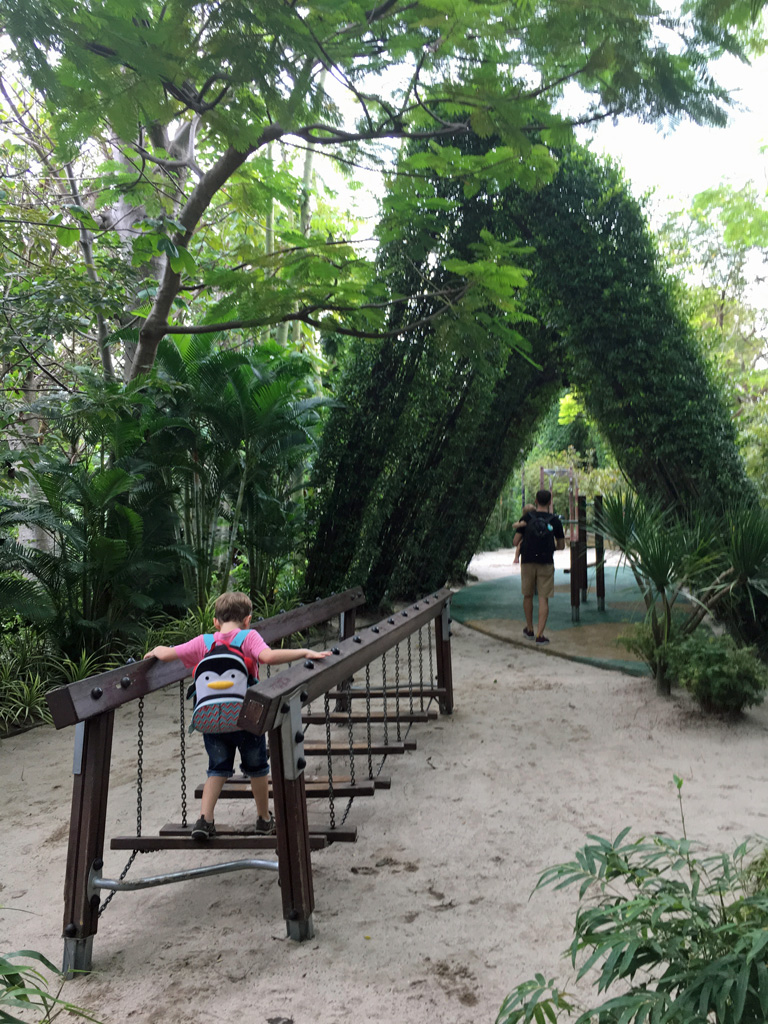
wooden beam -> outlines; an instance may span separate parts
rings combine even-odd
[[[335,796],[344,797],[369,797],[374,795],[375,786],[373,781],[362,777],[353,784],[348,778],[333,780],[333,792]],[[236,781],[225,785],[221,792],[220,799],[253,799],[250,784]],[[316,799],[327,798],[330,792],[327,779],[305,780],[305,791],[308,798]],[[195,790],[195,795],[198,799],[202,797],[203,785],[199,784]],[[270,784],[270,796],[274,797],[274,789]]]
[[[137,836],[114,836],[110,841],[110,850],[138,850],[144,852],[150,852],[164,850],[186,850],[190,852],[203,852],[207,850],[242,849],[277,849],[278,843],[276,836],[236,835],[221,835],[199,842],[192,839],[187,835],[147,835]],[[326,836],[318,834],[310,837],[310,849],[323,849],[327,844]]]
[[[355,842],[357,838],[357,826],[338,826],[332,830],[328,824],[327,819],[322,823],[313,820],[310,815],[309,820],[309,829],[310,837],[317,835],[324,835],[328,842]],[[184,836],[198,849],[204,848],[205,843],[198,843],[191,839],[192,824],[168,823],[160,829],[159,837],[176,836]],[[255,833],[246,833],[230,825],[216,823],[217,836],[221,838],[238,835],[257,838]],[[270,838],[276,843],[275,836],[259,838]]]
[[[270,729],[278,722],[286,697],[299,691],[305,704],[337,686],[341,686],[356,671],[382,655],[432,620],[439,616],[452,595],[450,589],[444,588],[338,644],[332,657],[316,662],[309,661],[280,673],[250,689],[246,695],[238,726],[257,734]]]
[[[403,740],[405,741],[373,742],[370,748],[370,753],[376,755],[396,755],[417,749],[417,744],[415,740]],[[304,756],[319,756],[324,757],[328,755],[329,751],[325,741],[311,742],[304,741]],[[347,742],[331,743],[330,752],[331,756],[346,757],[350,752],[350,746]],[[367,743],[363,742],[354,742],[352,746],[352,753],[356,756],[367,755],[369,751]]]
[[[46,696],[55,726],[59,729],[92,719],[143,696],[186,678],[191,673],[178,661],[162,663],[155,659],[148,659],[129,664],[50,691]],[[361,588],[356,587],[339,594],[261,621],[256,628],[268,644],[325,621],[344,611],[351,611],[363,604],[366,599]]]

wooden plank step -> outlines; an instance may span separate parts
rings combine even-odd
[[[172,849],[193,850],[276,850],[277,841],[275,836],[266,837],[251,835],[225,835],[212,838],[206,841],[198,842],[184,835],[158,836],[143,835],[139,836],[114,836],[110,841],[110,850],[138,850],[144,852]],[[324,849],[328,845],[326,837],[323,833],[309,836],[310,850]]]
[[[371,754],[378,755],[401,754],[407,751],[417,750],[417,744],[415,740],[394,741],[387,744],[381,742],[371,742]],[[317,741],[304,741],[304,756],[327,756],[328,750],[325,742]],[[349,756],[349,743],[332,743],[330,751],[332,756]],[[352,744],[352,749],[355,756],[365,756],[368,752],[368,745],[364,742],[356,742]]]
[[[395,701],[399,694],[400,703],[404,701],[409,702],[412,696],[414,703],[421,699],[436,699],[447,694],[446,688],[420,689],[414,689],[410,691],[401,687],[399,691],[388,687],[386,691],[387,700]],[[365,699],[367,692],[363,689],[356,688],[349,690],[332,690],[328,692],[329,699],[336,700],[347,698],[356,699]],[[370,694],[371,699],[382,700],[386,692],[380,687],[372,688]]]
[[[334,829],[330,828],[326,819],[324,823],[309,821],[309,834],[325,836],[328,842],[357,842],[357,826],[338,826]],[[188,823],[185,827],[180,823],[168,823],[160,829],[159,835],[163,837],[170,836],[182,836],[189,837],[194,824]],[[236,830],[234,826],[216,823],[217,835],[222,837],[237,836],[256,837],[252,834]]]
[[[401,707],[399,715],[389,714],[385,717],[383,713],[375,712],[370,715],[371,724],[381,724],[386,722],[390,724],[398,722],[405,723],[422,723],[438,719],[438,714],[437,710],[414,711],[413,713],[403,712]],[[349,715],[343,712],[330,712],[329,719],[331,724],[347,724],[350,719],[353,725],[367,724],[368,718],[364,713],[353,713]],[[302,721],[306,724],[324,725],[327,717],[323,714],[305,713],[302,717]]]
[[[356,796],[365,797],[374,795],[375,788],[388,788],[387,785],[376,786],[373,780],[363,779],[359,780],[353,786],[348,778],[334,780],[334,797],[351,797]],[[241,782],[225,783],[220,799],[253,799],[250,784]],[[305,784],[306,795],[308,799],[328,798],[329,794],[327,780],[322,779],[315,782],[307,780]],[[196,786],[195,795],[198,799],[202,797],[203,785]],[[270,783],[270,796],[273,790]]]

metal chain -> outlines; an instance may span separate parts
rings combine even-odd
[[[386,657],[386,651],[381,656],[382,671],[383,705],[383,719],[384,745],[388,745],[388,720],[387,697]]]
[[[335,816],[335,804],[333,782],[332,748],[331,733],[330,706],[329,696],[327,692],[324,695],[324,702],[327,752],[328,782],[329,816],[330,829],[335,829],[336,825]]]
[[[143,788],[143,762],[144,740],[144,697],[139,698],[138,711],[137,763],[137,808],[136,835],[141,836],[142,818]]]
[[[131,855],[119,877],[118,881],[123,881],[125,878],[139,851],[134,850]],[[117,890],[112,890],[100,906],[98,913],[99,918],[103,914],[109,904],[116,894]]]
[[[414,712],[413,699],[413,687],[412,664],[412,655],[411,636],[409,633],[407,640],[408,666],[408,679],[409,697],[410,713],[412,716]]]
[[[179,683],[180,719],[180,754],[181,800],[181,823],[182,827],[186,827],[187,823],[187,789],[186,766],[186,737],[185,714],[185,691],[184,682],[182,679]]]
[[[143,745],[144,723],[144,696],[139,699],[138,708],[137,745],[137,813],[136,834],[138,838],[141,834],[143,791]],[[134,861],[139,851],[134,849],[119,877],[119,881],[123,881]],[[100,917],[116,894],[117,890],[112,890],[101,905],[98,911],[98,916]]]
[[[420,704],[420,710],[424,712],[424,690],[423,667],[423,628],[420,626],[418,637],[419,669]]]
[[[371,704],[370,681],[370,662],[366,666],[366,716],[367,744],[368,778],[373,779],[372,747],[371,728]]]
[[[430,689],[435,685],[435,677],[433,673],[433,656],[432,652],[433,620],[430,620],[427,625],[428,637],[429,666],[430,682]]]
[[[350,770],[351,784],[355,786],[355,767],[354,744],[353,730],[352,707],[352,701],[349,697],[347,700],[347,709],[348,717],[347,721],[348,729],[349,752]]]
[[[395,704],[397,741],[401,742],[400,701],[400,647],[397,643],[395,650]]]

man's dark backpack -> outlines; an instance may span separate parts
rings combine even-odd
[[[535,512],[527,523],[523,535],[521,556],[525,561],[547,563],[552,560],[552,555],[556,547],[556,541],[553,524],[557,516],[547,513],[541,513]]]

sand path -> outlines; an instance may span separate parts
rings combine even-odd
[[[117,896],[101,921],[94,945],[94,973],[67,985],[66,997],[88,1006],[109,1024],[194,1024],[227,1018],[271,1024],[402,1024],[467,1024],[494,1020],[505,993],[538,970],[567,980],[569,966],[559,958],[571,935],[576,894],[543,892],[528,900],[541,869],[571,855],[589,831],[612,836],[627,824],[639,832],[681,832],[672,773],[683,776],[688,832],[714,849],[727,850],[749,834],[768,832],[764,799],[768,777],[768,708],[756,708],[737,723],[702,718],[685,697],[658,699],[650,681],[543,656],[455,625],[452,645],[457,708],[453,717],[414,727],[419,749],[386,764],[393,787],[355,805],[349,819],[360,827],[357,844],[334,846],[314,856],[316,940],[298,946],[285,938],[275,877],[242,873]],[[0,770],[5,792],[0,879],[0,948],[37,948],[61,962],[62,890],[69,810],[73,731],[42,728],[0,742]],[[178,816],[177,695],[159,694],[147,718],[144,832]],[[135,826],[135,711],[118,715],[107,834],[128,834]],[[207,861],[205,855],[170,853],[144,855],[133,870],[144,876]],[[204,777],[205,755],[193,741],[189,767],[193,782]],[[482,556],[471,567],[477,576],[504,570],[497,556]],[[219,820],[247,822],[253,817],[250,805],[229,806]],[[108,853],[104,873],[115,878],[124,864],[123,854]]]

